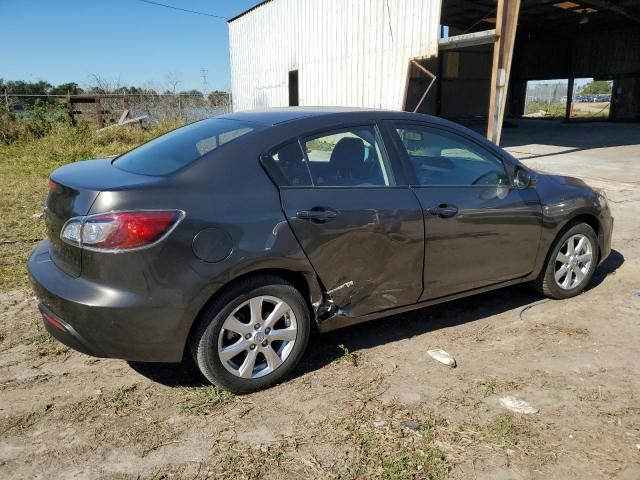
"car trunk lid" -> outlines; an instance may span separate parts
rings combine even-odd
[[[70,218],[87,215],[101,191],[130,189],[150,182],[157,181],[159,178],[134,174],[118,169],[112,165],[112,159],[107,158],[80,162],[66,165],[53,172],[50,179],[50,191],[46,202],[44,218],[50,243],[50,255],[54,263],[69,275],[77,277],[81,272],[82,257],[80,248],[63,242],[60,237],[63,226]]]

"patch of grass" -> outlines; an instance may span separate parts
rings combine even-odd
[[[23,343],[34,347],[35,354],[39,357],[55,357],[69,352],[68,348],[59,342],[46,332],[33,335],[24,339]]]
[[[447,436],[447,440],[454,444],[470,444],[479,443],[495,445],[504,448],[513,447],[517,447],[524,451],[528,450],[535,440],[532,435],[532,431],[527,420],[506,413],[499,415],[486,423],[466,422],[450,430]]]
[[[376,429],[372,427],[374,416],[379,417],[381,412],[376,413],[366,408],[344,420],[343,428],[347,430],[345,437],[342,441],[351,447],[343,473],[341,471],[340,478],[358,479],[362,478],[375,479],[391,479],[406,480],[420,478],[432,480],[441,480],[447,477],[449,466],[444,453],[434,442],[441,419],[434,418],[421,423],[421,429],[415,433],[406,430],[403,421],[396,418],[387,421],[388,428]],[[397,416],[392,408],[387,410],[387,415]],[[402,416],[409,416],[406,412]]]
[[[116,155],[127,151],[144,142],[178,126],[177,122],[164,122],[148,130],[116,128],[97,134],[88,124],[81,124],[75,127],[62,123],[53,123],[42,137],[23,135],[8,144],[0,142],[0,203],[4,212],[0,219],[0,292],[28,285],[26,263],[29,254],[37,242],[45,237],[45,226],[38,214],[42,212],[42,204],[47,194],[47,179],[53,170],[65,164],[82,160]]]
[[[552,325],[548,327],[556,332],[569,336],[586,337],[590,335],[590,330],[585,327],[562,326],[556,325]]]
[[[118,413],[132,406],[140,406],[141,400],[137,394],[137,383],[129,386],[124,386],[117,389],[111,398],[109,403],[114,408],[116,413]]]
[[[424,435],[427,440],[431,441],[435,441],[441,432],[449,427],[449,423],[444,417],[436,416],[430,416],[425,420],[421,423],[420,432]]]
[[[517,389],[519,385],[518,381],[509,380],[505,380],[493,377],[486,380],[483,380],[478,383],[478,387],[482,393],[484,397],[485,397],[500,393],[505,391]]]
[[[592,402],[607,401],[612,398],[612,394],[608,391],[603,391],[599,385],[596,389],[589,389],[578,392],[577,395],[578,400],[582,402]]]
[[[24,343],[28,345],[36,344],[40,344],[47,341],[51,338],[49,334],[47,333],[41,333],[24,339]]]
[[[85,420],[91,418],[93,415],[105,410],[113,411],[117,415],[125,415],[130,409],[141,407],[143,398],[142,392],[138,388],[138,384],[131,384],[133,385],[123,386],[110,393],[103,394],[101,388],[95,395],[84,399],[69,405],[65,408],[71,418],[78,420]]]
[[[213,385],[208,386],[184,389],[188,397],[179,404],[179,412],[191,415],[206,415],[212,412],[221,405],[232,401],[233,395]]]
[[[481,431],[487,439],[503,446],[514,446],[521,442],[520,438],[528,433],[524,423],[516,420],[514,416],[509,414],[502,414],[483,426]]]
[[[224,442],[215,445],[213,458],[219,459],[216,463],[216,478],[256,479],[261,478],[281,478],[286,471],[285,466],[287,459],[284,449],[284,445],[264,446],[266,447],[248,445],[236,442]]]
[[[356,352],[352,352],[344,345],[342,344],[338,346],[342,353],[341,359],[342,359],[350,363],[355,367],[359,366],[358,365],[359,358],[357,353]]]
[[[447,389],[439,398],[440,404],[456,409],[469,408],[476,410],[482,405],[482,401],[478,398],[476,393],[471,389],[465,389],[462,391],[456,391],[452,389]]]
[[[42,412],[30,412],[17,415],[0,417],[0,434],[4,436],[8,436],[11,434],[20,434],[26,430],[30,429],[40,418],[42,416]]]
[[[96,396],[94,397],[88,397],[72,404],[66,408],[73,420],[84,420],[91,417],[96,412],[104,405],[104,398],[101,396]]]

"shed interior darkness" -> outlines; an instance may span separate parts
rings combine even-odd
[[[610,120],[640,121],[640,0],[577,0],[573,1],[553,0],[521,0],[505,116],[520,117],[524,111],[527,80],[539,80],[587,78],[613,81]],[[438,58],[422,62],[439,77],[421,111],[459,120],[486,119],[488,114],[493,44],[488,44],[440,51]],[[497,0],[442,0],[441,24],[449,27],[449,36],[478,32],[495,28]],[[420,75],[411,75],[406,107],[411,107],[412,98],[420,91]]]

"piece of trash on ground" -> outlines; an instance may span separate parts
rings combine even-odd
[[[373,426],[376,428],[381,428],[385,426],[386,424],[387,423],[383,420],[377,420],[373,422]]]
[[[455,368],[457,365],[455,358],[447,352],[441,349],[432,349],[427,352],[430,356],[441,363],[442,363],[453,368]]]
[[[517,413],[528,414],[533,414],[538,413],[539,410],[534,407],[526,401],[519,399],[513,396],[506,396],[499,399],[499,403],[504,407],[512,411]]]
[[[409,428],[411,430],[415,431],[419,431],[421,426],[422,425],[418,422],[413,420],[409,420],[405,422],[405,427]]]

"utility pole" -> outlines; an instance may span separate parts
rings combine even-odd
[[[203,88],[203,94],[206,96],[208,92],[208,71],[206,68],[202,67],[200,71],[201,72],[201,76]]]
[[[7,111],[9,111],[9,102],[7,88],[5,88],[4,91],[5,102]]]

